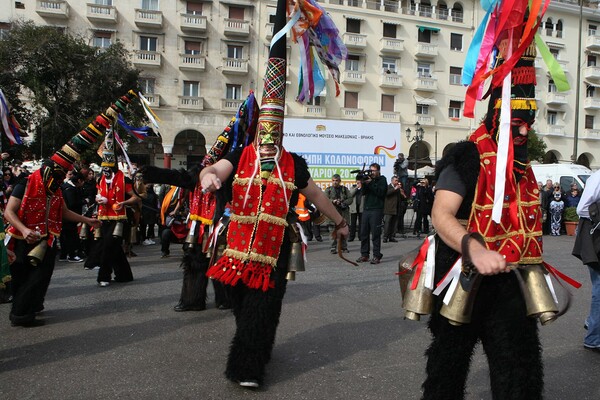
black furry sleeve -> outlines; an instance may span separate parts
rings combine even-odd
[[[150,166],[144,166],[141,170],[145,183],[168,184],[190,190],[194,189],[198,181],[198,176],[201,168],[197,166],[188,171],[183,169],[175,170]]]

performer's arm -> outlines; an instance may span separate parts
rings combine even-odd
[[[200,179],[201,185],[203,189],[208,191],[213,192],[221,188],[224,181],[226,181],[233,171],[233,165],[229,161],[225,159],[218,160],[218,162],[211,166],[205,167],[200,173]]]
[[[463,197],[452,191],[439,189],[436,193],[431,216],[433,225],[440,237],[446,244],[457,252],[461,253],[461,242],[463,237],[469,233],[466,230],[455,217],[463,201]],[[471,260],[479,272],[484,275],[493,275],[503,272],[509,271],[506,267],[506,262],[502,255],[494,251],[489,250],[476,240],[469,240],[468,246]]]
[[[85,223],[95,228],[100,227],[101,223],[99,220],[83,216],[72,211],[68,209],[65,202],[63,200],[62,207],[62,213],[63,219],[69,221],[74,222]]]
[[[141,200],[132,190],[125,193],[130,196],[127,200],[126,200],[120,203],[117,204],[120,204],[122,206],[132,206],[137,204],[141,202]]]
[[[4,215],[6,220],[15,228],[19,231],[25,240],[30,244],[36,243],[40,239],[36,233],[30,229],[27,228],[20,220],[17,213],[20,208],[21,204],[21,199],[11,195],[6,206]]]
[[[300,190],[301,193],[306,196],[307,199],[316,206],[319,211],[327,216],[337,227],[344,222],[343,218],[338,212],[333,204],[325,195],[321,189],[317,187],[312,178],[310,178],[306,187]],[[339,228],[337,231],[339,238],[345,238],[349,236],[349,229],[346,222],[345,226]]]

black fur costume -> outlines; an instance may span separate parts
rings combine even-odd
[[[203,253],[199,245],[187,247],[181,265],[184,273],[181,293],[178,305],[179,309],[200,311],[206,309],[208,279],[206,273],[210,261],[206,253]],[[173,170],[150,166],[143,167],[142,172],[145,182],[172,185],[193,191],[197,184],[201,166],[198,165],[188,171],[182,170]],[[229,296],[224,286],[216,280],[212,280],[215,297],[216,307],[222,309],[230,308]],[[215,215],[215,221],[223,214],[222,206],[225,202],[217,200],[217,209]],[[218,191],[216,196],[221,196]]]
[[[489,365],[492,395],[494,399],[539,399],[543,390],[543,368],[536,320],[526,316],[525,302],[514,272],[483,277],[475,302],[471,323],[458,326],[451,325],[446,318],[439,314],[446,291],[435,297],[435,306],[428,325],[433,337],[432,343],[426,352],[427,358],[427,377],[423,385],[425,399],[442,399],[455,400],[464,398],[466,381],[474,348],[478,341],[482,343]],[[473,142],[460,142],[436,165],[436,181],[444,167],[453,165],[467,188],[467,193],[457,213],[457,219],[468,219],[470,212],[479,171],[479,154]],[[449,247],[437,237],[435,282],[439,282],[460,255]]]

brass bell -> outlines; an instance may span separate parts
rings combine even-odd
[[[302,250],[302,242],[296,242],[291,244],[291,248],[289,260],[288,265],[288,272],[286,276],[286,280],[295,280],[296,272],[301,272],[305,271],[305,265],[304,258]]]
[[[555,302],[545,277],[547,273],[541,264],[521,266],[517,271],[520,273],[524,283],[523,288],[527,311],[527,315],[531,317],[538,318],[542,325],[552,322],[557,318],[558,306]]]
[[[405,319],[419,321],[421,315],[425,315],[430,314],[433,308],[434,301],[433,292],[431,289],[425,287],[426,272],[422,270],[418,280],[417,287],[412,291],[408,286],[403,297],[403,303],[402,305],[405,311]],[[416,272],[417,268],[413,268],[413,272],[410,274],[410,278],[407,283],[412,281]]]
[[[480,286],[482,279],[482,274],[476,274],[471,278],[474,280],[470,291],[465,291],[460,283],[456,285],[456,288],[448,304],[449,305],[443,304],[440,311],[441,315],[448,319],[450,324],[457,326],[470,323],[473,307],[479,286]]]
[[[37,266],[41,263],[45,256],[48,245],[46,239],[42,239],[27,255],[28,262],[33,266]]]
[[[196,236],[196,231],[195,226],[193,223],[191,228],[190,228],[188,233],[185,239],[185,243],[192,247],[197,243]]]
[[[116,223],[112,233],[113,237],[117,238],[121,238],[123,235],[124,226],[123,222],[120,221],[116,222]]]
[[[137,242],[137,238],[138,228],[137,226],[132,226],[131,228],[130,239],[130,243],[135,243]]]
[[[102,234],[101,227],[96,227],[98,228],[94,228],[94,240],[100,240],[102,238]]]
[[[79,233],[79,239],[82,240],[86,240],[87,238],[87,233],[89,229],[88,225],[86,223],[82,223]]]

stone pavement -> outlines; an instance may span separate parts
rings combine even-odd
[[[256,391],[242,389],[224,378],[223,373],[228,347],[235,327],[231,312],[214,309],[212,289],[209,293],[209,309],[202,312],[175,313],[172,309],[179,297],[182,273],[179,267],[179,249],[174,244],[171,259],[159,259],[159,245],[134,248],[140,256],[131,260],[135,282],[102,288],[95,286],[96,271],[84,271],[82,264],[58,263],[41,317],[48,323],[40,328],[12,328],[8,320],[9,304],[0,305],[0,399],[231,399],[418,399],[425,366],[424,351],[430,341],[425,322],[403,321],[396,269],[399,255],[418,246],[421,240],[408,239],[382,245],[383,259],[380,265],[362,264],[356,268],[329,253],[329,243],[310,242],[307,271],[298,274],[296,281],[289,283],[276,343],[264,386]],[[588,311],[590,295],[589,276],[578,260],[570,256],[573,237],[549,237],[545,238],[546,260],[585,285],[574,293],[570,311],[557,321],[540,329],[544,347],[546,399],[600,399],[600,355],[583,349],[583,322]],[[467,399],[490,399],[487,363],[479,347],[474,357],[469,379]],[[357,259],[359,243],[350,243],[349,259]]]

